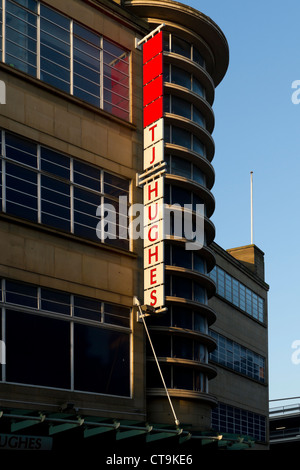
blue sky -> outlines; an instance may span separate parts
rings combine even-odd
[[[292,83],[300,78],[300,4],[299,0],[288,0],[284,3],[277,0],[182,0],[181,2],[200,10],[215,21],[223,31],[228,41],[230,50],[230,62],[227,74],[217,89],[214,106],[216,124],[213,136],[217,147],[213,163],[216,173],[216,182],[213,190],[216,200],[216,210],[213,218],[217,231],[215,241],[225,249],[250,244],[250,171],[253,171],[254,243],[265,252],[266,282],[270,285],[269,298],[269,364],[270,400],[289,397],[300,397],[300,364],[292,363],[292,343],[300,339],[300,304],[298,298],[300,291],[300,251],[298,247],[298,239],[300,232],[300,104],[292,104]],[[272,406],[280,405],[275,402]]]

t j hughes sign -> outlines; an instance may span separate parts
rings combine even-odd
[[[158,309],[164,308],[165,302],[164,273],[164,180],[165,167],[164,158],[164,129],[163,106],[163,37],[159,27],[152,34],[150,38],[145,40],[143,47],[143,124],[144,131],[143,174],[139,176],[139,184],[143,186],[144,222],[144,303]]]

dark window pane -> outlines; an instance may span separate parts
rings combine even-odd
[[[172,65],[171,76],[171,82],[184,87],[191,89],[191,74],[177,67],[173,66]]]
[[[172,326],[182,328],[192,329],[192,312],[183,308],[180,308],[172,307]]]
[[[100,37],[88,30],[74,23],[74,33],[81,37],[74,37],[73,45],[74,65],[74,95],[90,103],[95,106],[100,107]]]
[[[168,335],[153,334],[152,336],[152,340],[155,351],[157,356],[160,357],[171,357],[171,337]],[[149,357],[153,357],[153,353],[152,349],[149,344],[149,342],[147,342],[147,354]]]
[[[193,293],[192,285],[192,281],[188,279],[182,278],[176,276],[172,276],[172,295],[178,297],[180,297],[188,299],[192,299],[192,291]]]
[[[91,189],[100,192],[101,188],[100,189],[101,177],[101,172],[99,169],[85,163],[74,160],[74,183],[78,184],[87,188],[87,189]]]
[[[178,266],[183,267],[188,269],[192,269],[192,253],[184,248],[173,246],[172,249],[172,265],[174,266]]]
[[[195,46],[193,48],[193,61],[200,65],[200,66],[204,67],[205,63],[205,62],[202,56]]]
[[[70,388],[70,328],[68,323],[53,319],[7,310],[6,315],[6,371],[7,381],[28,384],[61,388]]]
[[[130,309],[116,305],[105,303],[104,306],[104,322],[121,326],[128,327],[130,326]]]
[[[52,174],[70,180],[70,158],[47,148],[41,147],[41,169]]]
[[[173,357],[176,358],[188,359],[192,360],[193,358],[193,342],[189,339],[173,335]]]
[[[193,150],[203,156],[205,156],[205,147],[203,143],[194,135],[193,136]]]
[[[84,325],[74,324],[74,349],[75,389],[84,391],[114,395],[125,396],[130,396],[130,346],[129,335]]]
[[[172,173],[186,178],[191,179],[191,163],[179,157],[177,157],[173,155],[172,158],[172,164],[171,162],[172,168]]]
[[[190,132],[189,132],[184,129],[173,126],[172,129],[172,143],[178,145],[185,147],[190,149],[192,144],[191,143],[191,136]]]
[[[128,196],[129,192],[129,184],[128,180],[119,177],[105,172],[104,175],[104,191],[105,193],[113,196],[118,197],[122,195]]]
[[[42,223],[59,228],[63,230],[70,231],[70,188],[68,184],[60,181],[59,180],[42,175],[41,178],[41,213]]]
[[[74,233],[77,235],[97,241],[99,241],[96,231],[99,219],[96,215],[97,209],[101,202],[101,196],[86,190],[81,189],[74,187]]]
[[[6,165],[6,212],[15,216],[31,220],[37,222],[37,217],[38,206],[37,201],[37,173],[7,162]]]
[[[172,36],[172,52],[176,53],[188,58],[191,58],[191,46],[188,42],[173,35]]]
[[[41,6],[41,63],[41,79],[48,83],[65,91],[70,92],[70,20],[62,15],[42,5]]]
[[[59,313],[67,315],[70,315],[70,295],[60,291],[52,290],[41,288],[41,309],[46,310],[52,312]]]
[[[205,303],[206,301],[205,289],[203,287],[196,283],[194,283],[194,300],[198,302]]]
[[[37,298],[37,288],[28,284],[22,283],[6,280],[6,302],[28,307],[36,308],[38,307]]]
[[[202,97],[206,96],[205,95],[204,89],[200,82],[194,77],[193,78],[193,83],[192,90],[196,93]]]
[[[205,267],[206,267],[205,261],[204,260],[201,256],[194,252],[193,254],[194,262],[194,267],[193,265],[194,270],[199,272],[201,273],[205,273],[206,271]]]
[[[196,182],[205,186],[206,184],[205,176],[203,172],[197,167],[194,164],[193,169],[193,178]]]
[[[193,390],[193,370],[188,368],[174,366],[173,369],[173,388],[180,389]]]
[[[35,76],[36,72],[37,28],[36,30],[37,19],[36,15],[8,0],[6,3],[6,63],[23,71],[24,72]]]
[[[162,379],[158,370],[156,363],[148,362],[147,365],[147,369],[146,378],[147,388],[163,388],[163,384]],[[160,367],[167,387],[170,388],[171,386],[171,369],[170,365],[162,364],[161,363]]]
[[[184,189],[177,186],[172,186],[172,203],[175,204],[179,204],[182,206],[191,204],[191,193],[188,191]]]
[[[180,98],[179,99],[176,95],[172,96],[172,113],[191,119],[191,104],[187,101]]]
[[[200,111],[194,106],[193,109],[193,121],[203,127],[205,127],[205,121],[204,117]]]
[[[7,133],[5,134],[6,152],[6,157],[13,160],[18,162],[32,167],[37,169],[37,144],[30,141],[14,135]]]
[[[101,320],[101,301],[96,300],[84,297],[74,296],[74,314],[75,316],[84,318],[100,322]]]

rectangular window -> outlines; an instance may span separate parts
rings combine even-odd
[[[127,179],[114,175],[94,166],[59,153],[18,136],[5,132],[1,132],[5,135],[1,169],[4,174],[5,189],[1,193],[6,194],[1,209],[7,213],[34,222],[43,224],[97,242],[101,241],[128,250],[130,245],[128,231],[129,222],[128,211],[130,195],[130,183]],[[101,217],[105,220],[106,214],[99,213],[98,208],[101,204],[109,207],[112,213],[111,221],[105,235],[98,228]]]
[[[70,18],[35,0],[2,0],[5,7],[5,30],[4,34],[5,50],[5,56],[2,60],[9,65],[37,78],[98,108],[103,109],[125,120],[129,120],[129,99],[130,93],[129,60],[130,55],[128,51],[89,29],[82,26]],[[0,8],[0,21],[2,24],[2,8]],[[0,33],[2,39],[2,27]]]
[[[10,0],[6,0],[6,20],[5,43],[5,62],[10,65],[30,75],[36,76],[37,70],[37,23],[36,4],[30,2],[27,6],[24,2],[24,7]],[[32,12],[27,8],[32,7]]]
[[[130,396],[130,308],[104,302],[96,299],[74,295],[69,293],[10,280],[2,280],[3,291],[2,306],[5,322],[0,322],[0,337],[6,340],[6,364],[1,365],[4,371],[1,381],[63,389],[123,396]],[[1,330],[4,324],[5,331]]]
[[[123,119],[129,120],[129,54],[118,46],[107,40],[103,39],[103,101],[103,108],[115,115]]]
[[[69,19],[49,8],[48,8],[41,4],[40,37],[40,61],[41,63],[40,78],[51,85],[70,93],[70,23]]]
[[[73,90],[74,95],[83,100],[88,102],[96,107],[100,107],[101,85],[101,78],[100,74],[101,70],[101,37],[90,31],[76,23],[74,23],[73,54],[74,79]]]
[[[264,322],[264,300],[250,289],[228,274],[218,266],[214,270],[209,273],[210,278],[215,281],[217,288],[217,294],[221,296],[242,310],[261,322]]]

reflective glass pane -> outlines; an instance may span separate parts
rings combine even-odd
[[[37,220],[38,207],[37,194],[37,175],[35,172],[7,162],[6,165],[6,212],[15,216],[31,220],[36,222]]]
[[[6,292],[5,301],[8,303],[17,304],[23,306],[34,308],[38,308],[37,297],[37,288],[29,284],[22,283],[14,281],[6,280],[5,283],[6,288]]]
[[[41,289],[41,309],[51,312],[63,314],[70,315],[71,311],[70,300],[70,295],[64,292],[42,288]]]
[[[73,55],[74,65],[74,95],[98,107],[100,106],[100,55],[101,51],[100,46],[100,36],[99,36],[84,28],[74,23]]]
[[[174,155],[173,154],[171,162],[172,168],[172,173],[186,178],[191,179],[191,163],[188,161],[182,158],[181,158]]]
[[[6,1],[6,63],[23,71],[24,72],[34,76],[36,75],[37,49],[37,15],[10,1]]]
[[[192,253],[189,251],[185,250],[185,248],[178,247],[174,246],[172,246],[172,265],[174,266],[178,266],[183,267],[187,269],[192,269]]]
[[[100,192],[101,188],[101,173],[100,169],[74,159],[74,183],[96,191]]]
[[[91,239],[95,241],[99,241],[96,231],[99,219],[96,215],[97,209],[101,202],[101,196],[92,192],[74,187],[74,233],[85,238]]]
[[[84,391],[114,395],[125,396],[130,396],[130,346],[129,335],[104,329],[78,324],[74,324],[74,365],[75,375],[74,379],[75,389]]]
[[[184,87],[191,89],[191,74],[177,67],[173,66],[172,65],[171,76],[171,82]]]
[[[174,95],[171,97],[172,103],[172,113],[191,119],[191,103],[178,97]]]
[[[59,320],[7,310],[6,317],[6,378],[8,382],[13,382],[59,388],[70,388],[70,327],[68,323]]]
[[[30,141],[14,135],[13,134],[5,133],[6,153],[6,157],[22,164],[30,166],[37,169],[37,144]]]
[[[52,174],[70,180],[70,158],[66,156],[51,150],[47,148],[41,147],[41,169],[44,171]]]
[[[70,188],[69,184],[60,181],[56,179],[41,175],[41,223],[64,230],[70,231]]]
[[[70,20],[66,17],[42,5],[41,4],[41,79],[46,82],[65,91],[70,92]]]
[[[191,58],[191,47],[190,43],[173,35],[172,36],[172,52],[176,53],[188,58]]]
[[[193,47],[193,61],[197,63],[198,64],[203,67],[205,66],[205,62],[202,56],[198,50],[194,45]]]
[[[130,309],[116,305],[105,303],[104,306],[104,322],[121,326],[128,327],[130,326]]]
[[[103,57],[104,67],[103,71],[104,77],[104,109],[124,119],[128,119],[129,115],[129,56],[128,52],[109,41],[103,39]]]
[[[177,358],[188,359],[192,360],[193,358],[193,342],[189,339],[173,335],[172,340],[173,338],[173,353],[172,357]]]
[[[101,322],[101,301],[96,300],[84,297],[74,296],[74,316],[83,318],[99,322]]]
[[[192,146],[191,139],[191,134],[187,130],[173,126],[172,127],[172,143],[178,145],[191,149],[191,144]]]

